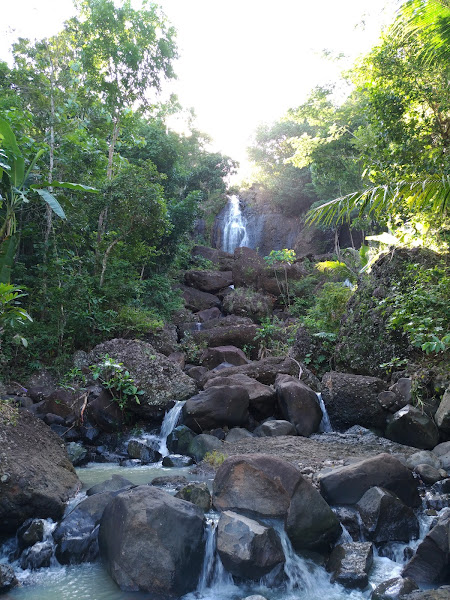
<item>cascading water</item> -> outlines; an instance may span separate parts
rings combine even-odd
[[[224,224],[222,249],[227,252],[233,253],[236,247],[248,246],[249,242],[246,220],[241,211],[239,197],[235,195],[229,196],[228,210]]]
[[[333,431],[329,417],[326,408],[324,401],[323,401],[321,393],[317,393],[319,404],[322,411],[322,418],[321,422],[319,426],[319,432],[324,433],[328,433]]]
[[[181,411],[186,401],[178,401],[166,414],[163,421],[161,426],[160,439],[160,446],[159,450],[160,454],[164,457],[168,454],[167,443],[167,437],[173,430],[177,426]]]

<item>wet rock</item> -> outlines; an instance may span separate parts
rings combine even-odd
[[[371,600],[400,600],[401,597],[413,591],[418,589],[417,584],[409,578],[395,577],[378,585],[372,593]]]
[[[193,439],[189,445],[187,451],[187,455],[192,457],[197,463],[203,460],[206,454],[216,452],[222,452],[224,447],[222,442],[214,436],[206,434],[200,434]]]
[[[78,466],[86,463],[88,459],[88,455],[87,451],[81,443],[73,442],[69,442],[71,443],[66,444],[66,448],[68,456],[70,460],[74,466]]]
[[[360,541],[361,534],[360,519],[359,514],[354,508],[347,506],[339,506],[337,507],[333,507],[333,511],[338,518],[341,524],[347,531],[353,541]]]
[[[276,392],[271,386],[265,385],[254,379],[244,374],[238,373],[237,374],[226,376],[218,376],[207,381],[204,386],[205,390],[211,387],[226,385],[237,385],[245,387],[249,395],[249,411],[259,420],[266,418],[274,413],[276,398]]]
[[[200,311],[214,307],[220,307],[221,303],[218,297],[212,294],[204,292],[188,286],[178,286],[180,287],[186,308],[195,312]]]
[[[419,534],[419,524],[416,516],[413,510],[405,505],[396,495],[380,487],[373,487],[364,494],[357,504],[357,508],[361,516],[362,521],[366,538],[377,543],[395,541],[408,542],[412,539],[416,539]]]
[[[46,567],[46,568],[50,566],[53,553],[53,546],[51,542],[46,542],[42,543],[38,543],[31,547],[26,549],[22,554],[20,558],[20,565],[22,569],[26,569],[35,570]]]
[[[197,433],[226,425],[230,427],[245,425],[248,420],[248,408],[249,404],[248,393],[245,388],[238,386],[220,386],[212,387],[190,398],[183,407],[183,423],[188,427]]]
[[[419,545],[414,556],[403,569],[402,576],[411,578],[420,585],[437,584],[446,583],[449,577],[450,541],[450,510],[448,507],[439,518],[437,523],[429,532],[424,539]]]
[[[27,519],[17,531],[16,535],[19,551],[20,551],[37,543],[43,541],[44,533],[44,521],[41,519]]]
[[[322,380],[322,397],[334,429],[344,430],[354,425],[359,425],[370,428],[384,429],[386,420],[386,413],[378,401],[378,394],[385,389],[385,383],[379,378],[336,372],[330,372],[325,374]]]
[[[87,414],[90,420],[100,429],[105,432],[112,433],[119,431],[122,429],[124,422],[124,415],[108,390],[102,390],[99,394],[94,396],[91,398],[87,407]]]
[[[161,459],[161,454],[157,451],[151,447],[144,443],[136,440],[129,440],[127,447],[127,452],[130,458],[140,460],[143,464],[147,464],[157,462]]]
[[[331,582],[333,583],[337,582],[347,588],[352,589],[356,588],[363,589],[368,585],[368,574],[373,562],[373,548],[371,543],[367,542],[355,542],[336,546],[333,550],[327,564],[327,570],[332,573]]]
[[[206,513],[211,509],[212,502],[211,495],[207,483],[193,483],[184,487],[175,494],[175,497],[193,503]]]
[[[446,434],[450,434],[450,386],[445,392],[442,399],[434,418],[437,426],[440,430]]]
[[[14,533],[27,518],[51,518],[56,521],[62,517],[65,507],[65,503],[76,490],[80,483],[66,452],[65,447],[60,438],[56,435],[41,421],[26,411],[19,411],[15,424],[0,423],[0,528],[3,533]]]
[[[185,275],[184,277],[186,285],[205,292],[211,293],[215,293],[226,287],[230,286],[233,282],[232,271],[193,270],[185,271]]]
[[[408,404],[389,418],[386,430],[386,437],[391,440],[400,443],[422,449],[431,449],[435,447],[439,440],[439,433],[437,428],[432,419],[420,410]]]
[[[259,579],[285,560],[281,542],[278,535],[272,527],[264,526],[254,520],[230,511],[224,511],[220,517],[217,530],[217,548],[219,555],[226,570],[236,576],[245,579]]]
[[[441,472],[437,469],[433,467],[428,464],[420,464],[415,467],[414,472],[417,473],[423,482],[428,485],[432,485],[442,479],[443,479]]]
[[[193,464],[194,462],[193,458],[186,456],[176,454],[172,454],[164,457],[162,461],[163,468],[164,467],[181,468],[189,466]]]
[[[6,592],[14,587],[18,585],[18,581],[16,577],[13,569],[8,565],[4,564],[0,564],[0,593]]]
[[[175,454],[179,454],[186,455],[190,444],[197,434],[185,425],[181,425],[174,428],[167,438],[166,444],[168,449],[170,453]]]
[[[226,436],[226,441],[230,443],[233,443],[239,441],[243,439],[250,438],[254,437],[252,433],[250,433],[247,429],[243,428],[240,428],[236,427],[237,428],[232,428]]]
[[[217,509],[251,513],[261,517],[284,518],[288,535],[296,549],[311,549],[320,550],[326,548],[339,537],[341,530],[338,519],[314,487],[302,476],[297,468],[287,462],[265,455],[249,455],[229,457],[218,469],[213,486],[213,503]]]
[[[163,487],[175,489],[180,489],[184,486],[188,484],[188,481],[186,477],[178,475],[179,476],[173,475],[169,475],[165,476],[160,476],[155,478],[151,481],[150,485],[159,487]]]
[[[203,560],[204,546],[204,521],[203,512],[191,503],[175,498],[163,491],[149,486],[140,486],[129,491],[123,492],[114,498],[105,510],[100,526],[99,541],[101,555],[111,576],[123,591],[145,591],[167,599],[180,597],[196,588]]]
[[[250,362],[242,350],[234,346],[218,346],[220,347],[207,348],[203,353],[200,359],[201,364],[210,370],[213,369],[222,363],[226,362],[234,366],[244,365]]]
[[[187,375],[193,379],[199,388],[201,388],[205,377],[208,372],[208,368],[207,370],[206,367],[198,366],[194,366],[188,369],[190,370],[186,369]]]
[[[95,485],[91,487],[86,491],[86,495],[89,496],[96,494],[107,492],[115,492],[133,487],[133,483],[124,477],[118,474],[114,474],[111,478]]]
[[[429,465],[439,470],[442,466],[442,464],[438,456],[434,452],[423,450],[424,451],[417,452],[412,455],[407,459],[406,464],[410,469],[413,469],[419,465]]]
[[[279,374],[276,379],[275,384],[280,410],[284,418],[295,426],[298,434],[307,437],[318,430],[323,415],[315,392],[299,380],[289,375],[283,374]]]
[[[401,600],[448,600],[450,597],[450,586],[442,586],[437,589],[431,590],[414,591],[408,594],[401,597]]]
[[[371,488],[377,486],[382,487],[394,493],[408,506],[415,507],[420,506],[421,501],[417,489],[417,482],[409,469],[402,464],[399,460],[388,454],[384,453],[374,457],[343,467],[337,468],[323,475],[320,480],[320,489],[325,499],[332,504],[355,504]]]
[[[277,420],[267,420],[254,430],[254,434],[260,437],[266,437],[264,436],[273,437],[289,435],[297,436],[297,431],[294,425],[288,421],[282,420]]]
[[[127,408],[140,417],[145,419],[163,416],[169,403],[178,400],[183,400],[195,393],[195,384],[177,365],[170,361],[163,355],[158,353],[150,344],[137,340],[113,339],[96,346],[89,355],[91,364],[95,364],[103,359],[106,354],[123,364],[130,374],[139,390],[144,392],[139,398],[139,403],[131,402]]]

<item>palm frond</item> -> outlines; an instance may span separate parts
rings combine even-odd
[[[349,221],[351,213],[356,211],[358,217],[370,216],[376,219],[386,215],[393,215],[405,208],[415,212],[430,211],[439,215],[443,215],[448,212],[450,195],[450,176],[444,176],[440,177],[432,176],[425,179],[413,181],[403,181],[391,184],[372,187],[362,192],[355,192],[345,196],[337,198],[309,211],[306,218],[307,224],[320,223],[328,226]]]

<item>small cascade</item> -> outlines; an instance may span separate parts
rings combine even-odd
[[[199,580],[197,591],[200,595],[204,595],[207,590],[209,594],[215,588],[222,589],[227,586],[233,586],[233,580],[231,575],[226,572],[219,557],[216,552],[217,522],[217,517],[207,519],[206,538],[205,556],[201,574]]]
[[[166,445],[168,435],[172,432],[175,427],[177,426],[181,411],[186,401],[178,401],[165,415],[161,426],[160,439],[160,443],[159,452],[163,457],[168,455],[167,443]]]
[[[234,252],[235,248],[249,245],[249,238],[247,232],[247,225],[246,220],[241,211],[239,197],[235,195],[229,196],[229,203],[223,230],[223,238],[222,249],[227,252],[232,253]]]
[[[322,411],[322,418],[321,422],[319,426],[319,432],[324,433],[328,433],[333,431],[327,410],[324,401],[323,401],[321,393],[317,393],[319,404]]]
[[[347,528],[341,523],[342,532],[340,537],[338,541],[338,544],[343,544],[352,543],[353,539],[350,534]]]

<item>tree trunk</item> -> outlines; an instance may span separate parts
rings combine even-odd
[[[108,257],[110,253],[114,247],[120,240],[120,238],[117,238],[108,246],[104,254],[102,262],[102,269],[100,279],[99,286],[102,287],[104,283],[104,279],[106,270]]]

